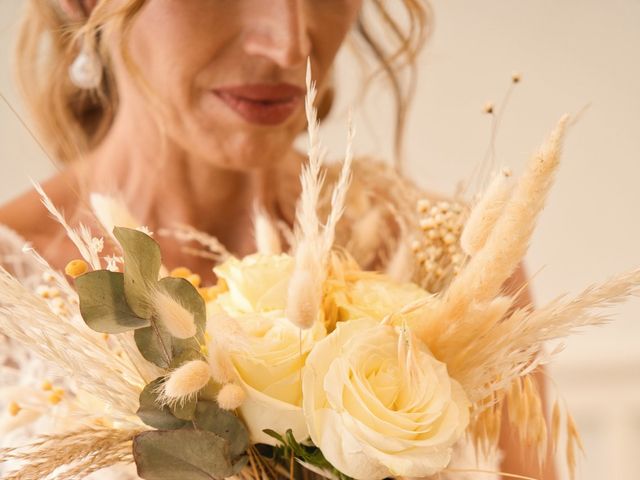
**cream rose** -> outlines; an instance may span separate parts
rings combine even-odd
[[[469,422],[469,403],[461,386],[448,376],[446,366],[433,357],[424,345],[417,340],[410,341],[400,328],[382,324],[370,319],[362,319],[338,324],[335,331],[316,345],[308,358],[303,377],[303,408],[311,439],[321,450],[329,462],[342,472],[356,479],[368,480],[399,476],[410,477],[423,477],[435,474],[447,466],[451,458],[453,445],[460,440]]]
[[[216,303],[222,306],[228,311],[238,314],[284,310],[286,306],[287,291],[289,282],[294,266],[294,261],[292,257],[286,254],[276,255],[267,255],[256,254],[245,257],[241,260],[233,257],[214,269],[215,274],[227,284],[229,290],[219,296]]]
[[[230,346],[231,361],[237,375],[247,394],[247,398],[239,410],[249,430],[253,442],[275,445],[277,441],[264,433],[263,429],[272,429],[282,434],[291,428],[296,438],[308,438],[308,432],[302,409],[302,388],[301,383],[302,369],[308,355],[315,343],[326,335],[324,327],[319,321],[311,330],[301,331],[285,318],[287,287],[293,268],[293,259],[286,255],[252,255],[241,260],[231,259],[215,269],[215,273],[228,284],[228,291],[218,296],[208,307],[209,314],[214,315],[220,308],[237,322],[245,335],[243,342]]]
[[[348,284],[346,287],[335,292],[334,302],[339,311],[339,320],[344,321],[366,317],[381,321],[385,316],[397,312],[407,305],[411,303],[429,296],[429,293],[413,283],[398,283],[381,274],[371,278],[364,278]]]

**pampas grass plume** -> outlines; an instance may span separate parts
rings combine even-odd
[[[183,401],[195,395],[207,384],[211,377],[209,366],[205,361],[199,360],[192,360],[184,364],[169,374],[168,378],[163,384],[161,397],[168,403],[173,403]]]
[[[270,255],[278,254],[282,252],[282,246],[279,233],[273,221],[263,208],[256,205],[254,212],[254,230],[257,250],[259,254]]]
[[[502,212],[512,190],[512,187],[509,181],[511,174],[510,170],[504,169],[496,175],[483,195],[472,211],[467,221],[463,232],[460,239],[461,246],[466,253],[471,256],[475,255],[484,245],[490,233]]]
[[[185,339],[193,337],[197,332],[193,314],[170,296],[162,291],[158,290],[153,295],[153,305],[158,317],[167,329],[171,335],[179,339]]]
[[[487,237],[485,243],[450,286],[448,293],[452,305],[462,305],[472,298],[479,301],[486,301],[498,294],[504,282],[512,275],[525,254],[534,229],[536,220],[543,208],[560,160],[562,141],[569,119],[568,115],[564,115],[547,141],[535,156],[530,160],[524,173],[520,178],[495,225]]]
[[[228,383],[222,387],[217,396],[218,405],[225,410],[235,410],[241,406],[246,398],[246,393],[241,387],[233,383]]]

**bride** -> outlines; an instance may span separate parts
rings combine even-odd
[[[333,100],[332,65],[337,53],[349,36],[362,54],[374,60],[390,84],[389,93],[396,100],[396,149],[399,153],[409,95],[407,76],[413,75],[415,57],[424,42],[429,25],[429,10],[422,0],[396,0],[409,19],[408,26],[394,20],[387,3],[376,0],[29,0],[19,39],[17,65],[20,82],[40,139],[61,167],[59,173],[43,185],[46,192],[73,223],[93,224],[88,198],[90,192],[117,193],[139,221],[153,231],[184,223],[218,238],[232,254],[245,255],[255,250],[251,219],[256,204],[273,219],[292,225],[299,189],[298,174],[306,155],[293,148],[294,141],[306,128],[304,108],[306,62],[308,57],[319,91],[318,108],[322,119],[328,115]],[[384,261],[397,244],[399,228],[394,219],[392,187],[405,189],[417,197],[427,197],[391,169],[367,157],[356,160],[354,184],[339,238],[367,268],[384,268]],[[33,245],[54,267],[60,269],[78,254],[57,223],[49,217],[34,190],[0,208],[0,223]],[[211,266],[200,258],[184,254],[180,243],[172,236],[157,236],[168,266],[185,266],[205,280],[212,280]],[[520,445],[505,430],[502,445],[504,461],[492,469],[538,477],[537,459],[520,454]],[[370,221],[381,231],[372,242],[353,242],[358,222]],[[10,246],[0,243],[0,254],[6,250],[5,265],[18,271]],[[511,288],[517,288],[524,280],[521,271],[513,278]],[[554,479],[552,462],[548,462],[543,479]],[[459,461],[461,468],[475,465],[474,456]]]

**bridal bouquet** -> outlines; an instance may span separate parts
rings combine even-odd
[[[416,221],[405,223],[386,272],[364,271],[348,251],[335,247],[336,227],[343,213],[352,174],[352,152],[349,146],[331,196],[328,216],[320,215],[319,201],[324,178],[314,105],[315,89],[308,78],[309,160],[301,175],[302,191],[288,250],[281,247],[277,228],[263,212],[256,213],[257,253],[241,258],[220,254],[215,285],[203,286],[198,276],[183,268],[167,271],[154,236],[123,213],[112,199],[93,196],[96,213],[120,249],[116,256],[101,257],[104,242],[84,227],[72,229],[45,196],[45,204],[64,226],[83,257],[68,264],[65,275],[45,267],[44,285],[32,289],[0,270],[0,332],[38,354],[64,372],[66,388],[47,383],[33,396],[3,394],[9,416],[20,426],[42,415],[54,415],[65,427],[43,434],[30,444],[0,450],[0,460],[14,466],[4,479],[79,478],[120,463],[135,463],[138,475],[147,480],[308,478],[312,475],[336,479],[420,478],[474,470],[474,465],[450,466],[453,451],[466,441],[485,454],[496,450],[505,403],[512,428],[540,460],[557,444],[561,429],[566,431],[566,456],[572,469],[579,438],[570,415],[557,401],[548,422],[533,373],[556,353],[544,350],[547,341],[564,337],[579,327],[605,322],[601,309],[638,292],[640,269],[620,276],[570,299],[561,297],[547,305],[518,307],[517,296],[502,289],[521,261],[558,166],[561,141],[568,119],[564,118],[518,180],[501,171],[472,208],[421,200],[403,215]]]

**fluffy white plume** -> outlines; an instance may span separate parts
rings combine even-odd
[[[156,314],[171,335],[179,339],[185,339],[193,337],[197,332],[193,314],[178,302],[165,292],[158,290],[153,293],[152,302]]]
[[[282,252],[282,246],[279,232],[271,217],[268,214],[262,207],[256,204],[254,208],[254,229],[257,251],[258,253],[266,255],[278,254]]]
[[[475,255],[484,245],[489,235],[503,211],[512,190],[512,186],[509,181],[511,174],[510,170],[504,169],[496,175],[485,192],[471,212],[460,239],[461,246],[466,253],[471,256]]]
[[[484,301],[495,297],[500,291],[504,283],[515,270],[525,254],[539,214],[542,210],[559,164],[562,141],[569,117],[565,115],[561,119],[547,142],[531,160],[515,187],[513,192],[481,250],[471,259],[463,270],[452,282],[447,293],[452,306],[455,310],[470,300]]]
[[[163,404],[174,404],[183,403],[189,399],[194,397],[201,389],[205,387],[211,377],[209,367],[207,363],[201,360],[193,360],[187,362],[170,373],[165,382],[162,383],[162,388],[159,399]]]
[[[216,397],[219,407],[225,410],[235,410],[243,404],[246,398],[246,394],[242,387],[232,383],[225,384]]]
[[[309,162],[302,170],[301,177],[302,191],[296,212],[296,241],[294,250],[295,268],[290,281],[287,299],[287,318],[299,328],[310,328],[317,317],[321,304],[328,257],[334,241],[336,225],[342,215],[351,176],[353,130],[350,121],[347,150],[342,170],[333,192],[330,214],[323,229],[318,214],[318,204],[325,176],[321,169],[326,150],[320,145],[317,113],[314,104],[317,93],[315,85],[311,78],[310,60],[308,61],[306,78],[307,84],[307,95],[305,105],[308,124],[309,142]]]

